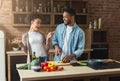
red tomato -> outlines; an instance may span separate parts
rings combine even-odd
[[[56,67],[57,70],[58,68],[58,66],[54,66]]]
[[[48,66],[44,66],[43,69],[45,71],[50,68]]]
[[[62,67],[58,67],[59,72],[60,71],[64,70],[64,68]]]
[[[51,71],[55,71],[56,70],[56,66],[51,66],[50,69]]]
[[[47,68],[46,71],[49,72],[51,71],[50,68]]]
[[[41,65],[41,67],[48,66],[48,63],[46,62],[42,62]]]

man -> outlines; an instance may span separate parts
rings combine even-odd
[[[57,27],[53,36],[52,43],[53,47],[55,48],[55,52],[54,61],[62,61],[66,63],[71,61],[69,60],[76,60],[76,58],[80,56],[83,53],[85,40],[84,32],[75,22],[75,17],[76,13],[74,9],[70,8],[68,8],[64,10],[63,15],[63,19],[64,23],[61,24],[57,26]]]

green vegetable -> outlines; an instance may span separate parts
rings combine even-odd
[[[85,62],[79,62],[80,66],[87,66],[87,63]]]
[[[37,57],[36,59],[32,60],[31,65],[32,66],[40,65],[41,63]]]
[[[17,67],[17,69],[20,69],[25,70],[29,68],[27,67],[37,66],[35,65],[40,65],[41,63],[37,57],[36,59],[32,60],[33,61],[29,64],[27,64]]]
[[[62,61],[58,61],[58,63],[62,63]]]
[[[25,70],[28,69],[28,65],[30,64],[27,64],[17,67],[17,69],[21,69]]]

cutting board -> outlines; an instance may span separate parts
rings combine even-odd
[[[79,63],[79,66],[87,66],[87,65],[85,65],[86,63],[85,63],[86,61],[81,61],[80,63],[79,61],[71,61],[70,63],[63,63],[62,61],[49,61],[49,62],[54,62],[55,65],[57,65],[57,66],[68,66],[68,65],[72,65],[70,63],[76,63],[76,62]],[[84,65],[83,64],[84,64]]]
[[[60,66],[66,66],[71,64],[69,63],[64,63],[60,61],[52,61],[50,62],[54,62],[55,65]]]

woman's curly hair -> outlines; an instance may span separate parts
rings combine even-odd
[[[31,20],[32,22],[33,20],[38,18],[41,19],[42,19],[42,17],[39,13],[35,12],[31,12],[31,13],[27,15],[26,19],[26,23],[29,24],[31,24]]]

